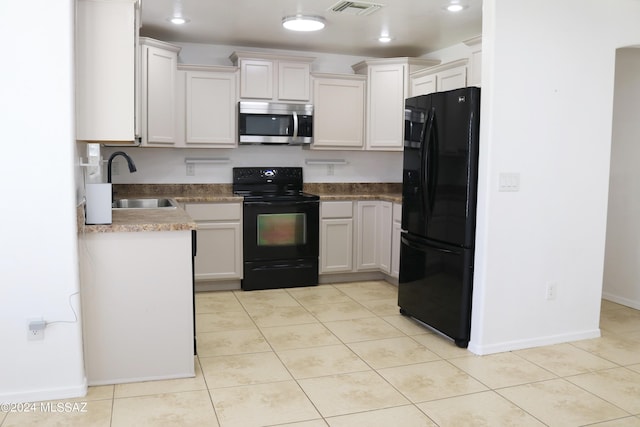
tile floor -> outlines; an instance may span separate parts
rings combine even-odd
[[[197,377],[189,379],[91,387],[87,397],[76,400],[87,403],[86,413],[0,413],[0,427],[27,426],[217,426],[226,427],[275,426],[323,427],[428,426],[640,426],[640,311],[604,301],[602,311],[602,338],[480,357],[475,356],[399,315],[396,303],[396,287],[380,280],[284,290],[202,293],[196,296],[199,355],[196,359]]]

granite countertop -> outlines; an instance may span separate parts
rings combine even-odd
[[[112,210],[112,224],[95,224],[97,225],[84,224],[84,210],[82,206],[79,213],[78,231],[85,233],[137,232],[154,231],[175,231],[194,230],[198,227],[194,220],[181,208],[171,209],[116,209]]]
[[[180,203],[242,202],[243,198],[232,193],[232,184],[118,184],[114,186],[115,198],[140,197],[166,197],[173,198]],[[402,198],[401,189],[402,183],[305,183],[304,192],[320,195],[320,200],[383,200],[401,204]]]
[[[321,201],[360,200],[379,200],[400,203],[402,202],[402,183],[310,183],[304,185],[304,191],[310,193],[319,195]]]
[[[80,205],[78,213],[78,231],[86,233],[163,231],[176,231],[197,229],[197,225],[183,209],[138,209],[134,210],[120,209],[112,210],[112,224],[100,225],[90,225],[84,224],[84,207]],[[205,203],[242,202],[243,198],[232,193],[232,184],[115,184],[114,189],[114,195],[116,199],[129,198],[143,198],[160,197],[173,198],[179,203]],[[402,199],[401,190],[402,183],[309,183],[304,185],[304,192],[320,195],[320,201],[361,200],[378,200],[401,203]]]

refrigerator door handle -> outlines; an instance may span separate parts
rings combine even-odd
[[[431,195],[432,191],[432,185],[431,180],[433,164],[432,156],[433,134],[435,115],[435,109],[431,108],[429,112],[424,130],[423,138],[424,144],[422,145],[421,160],[421,180],[423,184],[422,189],[422,202],[424,211],[426,216],[430,216],[433,208],[432,204],[433,198]]]
[[[401,235],[401,243],[407,246],[420,251],[424,252],[429,249],[444,253],[451,254],[461,254],[462,250],[448,249],[441,246],[430,246],[417,241],[407,237],[407,232],[403,231]]]
[[[429,151],[427,157],[429,174],[427,182],[428,186],[427,186],[429,205],[432,211],[434,208],[436,192],[437,188],[438,174],[439,142],[437,128],[438,130],[436,112],[434,107],[431,116],[430,136],[429,137],[430,143],[428,147]]]

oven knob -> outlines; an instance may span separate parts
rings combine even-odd
[[[265,176],[269,177],[273,177],[275,174],[276,173],[272,170],[266,170],[264,173]]]

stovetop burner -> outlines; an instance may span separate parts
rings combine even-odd
[[[233,190],[234,194],[242,196],[248,201],[264,200],[273,201],[308,201],[319,200],[319,196],[303,192],[303,176],[301,167],[237,167],[233,169]]]

